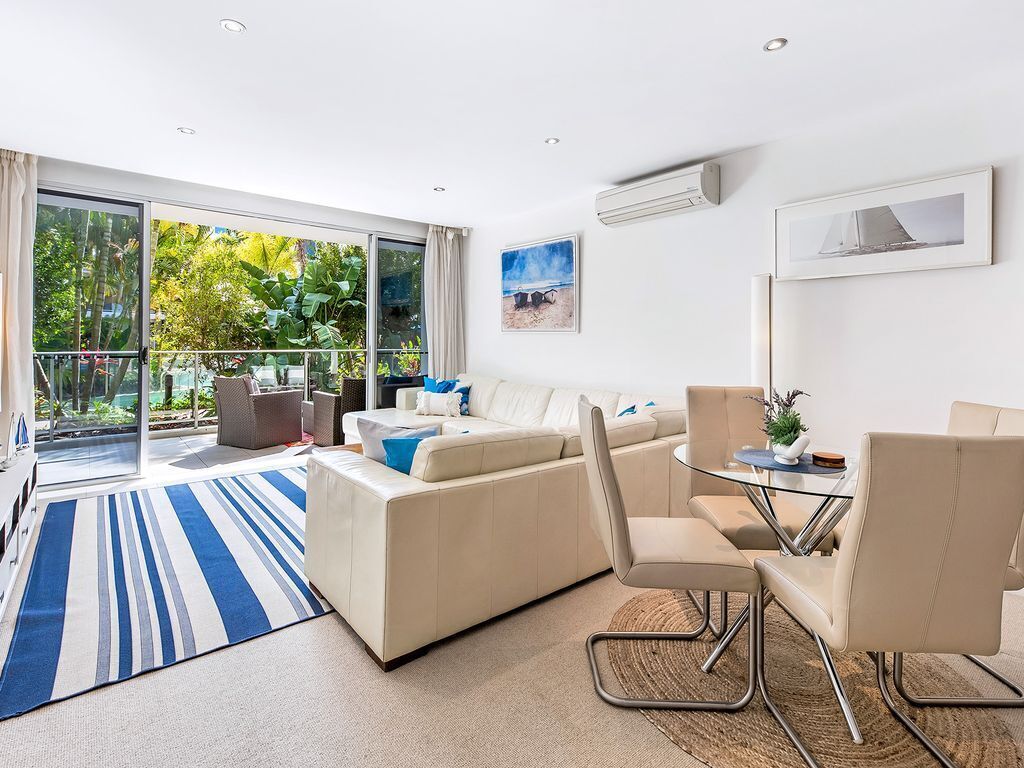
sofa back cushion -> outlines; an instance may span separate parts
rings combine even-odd
[[[648,415],[642,413],[619,417],[605,418],[605,427],[609,449],[613,449],[650,441],[654,439],[658,424],[655,419]],[[561,457],[566,458],[582,455],[583,451],[579,425],[561,428],[562,433],[565,439]]]
[[[606,418],[613,417],[618,413],[614,408],[620,397],[618,393],[608,391],[559,388],[553,390],[542,422],[543,426],[559,429],[565,427],[579,426],[579,401],[581,396],[585,396],[591,403],[600,407]]]
[[[553,429],[536,429],[510,429],[488,432],[438,436],[422,441],[416,451],[410,475],[426,482],[437,482],[492,473],[556,460],[560,458],[564,437]]]
[[[676,396],[647,395],[632,393],[621,394],[615,407],[615,415],[635,405],[637,414],[646,414],[654,418],[658,422],[658,427],[655,437],[659,438],[683,433],[687,431],[686,416],[686,397]],[[649,402],[654,402],[654,406],[647,406]]]
[[[535,385],[502,381],[497,386],[486,417],[487,419],[521,427],[542,427],[545,413],[552,393],[552,388]],[[470,391],[472,396],[475,387]]]
[[[460,373],[457,378],[459,387],[470,386],[468,415],[486,419],[496,390],[502,380],[498,378],[467,373]]]

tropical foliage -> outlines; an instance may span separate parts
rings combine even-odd
[[[324,349],[349,348],[352,329],[341,326],[342,311],[347,308],[355,308],[365,313],[365,301],[354,297],[358,278],[364,262],[355,254],[339,262],[337,273],[318,259],[310,261],[298,277],[289,277],[284,270],[273,276],[254,264],[243,261],[238,263],[249,274],[248,290],[264,306],[260,334],[265,347],[283,349],[310,347]]]
[[[175,351],[327,349],[317,360],[318,371],[329,362],[330,376],[365,376],[367,273],[364,247],[154,219],[150,236],[149,326],[152,349],[152,386],[151,408],[174,410],[207,397],[202,384],[198,394],[186,382],[194,369],[191,354],[180,358]],[[124,423],[134,408],[140,366],[134,357],[117,358],[104,353],[139,349],[142,328],[139,288],[140,248],[136,215],[43,204],[38,207],[35,247],[34,345],[37,352],[79,352],[78,357],[45,358],[36,364],[37,406],[42,416],[52,403],[55,417],[84,425],[110,416],[110,423]],[[381,302],[376,324],[380,348],[377,375],[420,373],[422,249],[380,243]],[[199,366],[205,371],[232,372],[249,363],[250,355],[204,354]],[[283,352],[271,361],[276,369],[301,364],[301,359]]]

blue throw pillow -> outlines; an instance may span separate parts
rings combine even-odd
[[[425,438],[419,437],[409,437],[407,438],[386,438],[382,441],[386,457],[386,466],[408,475],[410,473],[416,449]]]
[[[633,404],[617,414],[617,417],[620,417],[628,415],[635,415],[637,412],[637,404]],[[656,405],[653,400],[646,403],[644,407],[650,407]]]
[[[435,393],[447,393],[453,391],[457,384],[457,380],[440,380],[429,377],[424,378],[424,391]]]
[[[454,391],[462,395],[460,410],[461,415],[465,416],[469,416],[469,396],[471,385],[467,385],[462,387],[457,387]]]

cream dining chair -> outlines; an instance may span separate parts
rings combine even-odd
[[[1024,437],[968,437],[870,433],[862,439],[859,479],[843,544],[837,556],[824,558],[762,556],[754,562],[764,587],[772,592],[794,617],[836,651],[869,651],[875,660],[879,690],[890,712],[947,768],[956,765],[910,718],[897,709],[888,688],[884,656],[893,652],[895,667],[906,653],[994,654],[999,650],[1003,588],[1010,551],[1024,511]],[[769,697],[762,663],[758,668],[765,701],[809,766],[817,766],[816,761]],[[758,598],[757,610],[763,614],[765,600]]]
[[[955,401],[950,408],[947,435],[968,436],[1024,436],[1024,410],[959,401]],[[921,697],[913,695],[907,688],[904,678],[904,670],[901,658],[896,660],[893,666],[893,686],[907,702],[919,707],[936,706],[1010,708],[1024,707],[1024,689],[975,655],[964,654],[968,660],[1012,691],[1013,697],[1004,698],[948,696],[944,697]],[[1024,588],[1024,520],[1018,528],[1006,571],[1004,589],[1009,592]],[[845,520],[835,531],[837,544],[841,542],[845,532]]]
[[[608,444],[603,414],[600,408],[581,397],[579,408],[580,431],[590,493],[591,523],[602,542],[618,579],[625,585],[645,589],[697,590],[704,593],[704,609],[700,627],[690,632],[596,632],[588,638],[586,645],[596,692],[605,701],[615,706],[636,708],[717,711],[737,711],[751,702],[756,690],[757,620],[753,607],[755,596],[760,590],[756,571],[740,552],[706,521],[691,518],[647,517],[627,517]],[[603,688],[595,652],[596,642],[609,639],[676,640],[697,640],[709,627],[711,591],[746,593],[750,598],[752,622],[749,634],[747,688],[735,701],[645,700],[619,697]]]
[[[686,389],[687,407],[687,441],[692,457],[706,449],[717,457],[723,454],[724,445],[728,454],[746,445],[765,447],[767,439],[762,431],[764,408],[751,397],[764,397],[764,390],[759,387],[719,386],[691,386]],[[737,484],[692,470],[688,509],[693,516],[707,521],[741,550],[779,550],[778,538],[749,500],[738,494]],[[791,537],[796,537],[807,522],[809,513],[780,496],[774,496],[771,503],[780,524]],[[819,545],[817,549],[828,552],[834,547],[831,533]]]

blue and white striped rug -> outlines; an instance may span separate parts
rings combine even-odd
[[[0,719],[249,639],[326,613],[332,609],[313,594],[303,575],[306,472],[304,468],[296,468],[50,503],[45,510],[25,589],[0,675]]]

